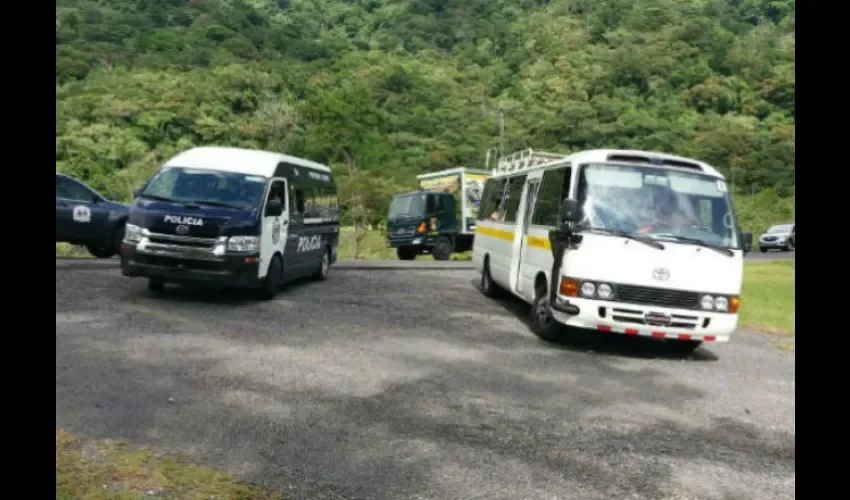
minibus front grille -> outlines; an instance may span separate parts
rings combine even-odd
[[[695,292],[628,285],[617,285],[617,300],[622,302],[686,309],[699,309],[699,293]]]

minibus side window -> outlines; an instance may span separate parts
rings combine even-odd
[[[500,220],[501,216],[500,211],[504,188],[506,183],[506,178],[501,178],[497,179],[490,179],[486,181],[481,200],[478,217],[479,220],[491,220],[495,221]]]
[[[504,222],[516,222],[518,210],[522,193],[526,178],[526,175],[520,175],[509,179],[506,191],[506,197],[503,218]]]
[[[548,170],[544,172],[538,193],[535,207],[532,216],[532,225],[550,226],[554,227],[558,225],[559,219],[560,207],[564,198],[568,197],[571,178],[571,168],[568,166]]]

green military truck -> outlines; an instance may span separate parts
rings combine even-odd
[[[390,205],[387,223],[387,246],[395,248],[399,260],[412,260],[421,254],[431,254],[435,260],[448,260],[452,253],[471,251],[480,199],[484,184],[489,176],[489,171],[462,167],[416,176],[420,190],[395,196]]]

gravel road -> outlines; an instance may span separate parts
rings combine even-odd
[[[597,500],[622,499],[791,500],[795,493],[795,355],[773,348],[768,338],[743,331],[729,344],[704,347],[684,361],[647,339],[576,335],[553,347],[531,336],[523,321],[524,308],[512,301],[490,301],[474,289],[474,273],[464,270],[417,270],[403,271],[336,269],[328,282],[290,285],[274,302],[243,301],[223,293],[170,289],[158,298],[147,293],[145,281],[122,278],[115,268],[62,266],[56,262],[56,425],[88,437],[121,439],[188,454],[247,479],[279,487],[295,499]]]

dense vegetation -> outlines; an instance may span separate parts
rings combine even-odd
[[[56,169],[82,178],[106,194],[123,199],[168,155],[193,145],[210,144],[251,146],[302,155],[335,165],[347,190],[357,190],[367,211],[380,219],[390,193],[412,188],[414,174],[462,165],[482,167],[485,150],[498,144],[497,109],[506,108],[507,149],[533,148],[563,152],[603,146],[661,150],[701,158],[721,168],[739,192],[738,205],[746,225],[757,232],[766,223],[790,219],[794,181],[795,17],[792,0],[68,0],[56,1]],[[355,164],[360,172],[354,181],[345,178]]]

